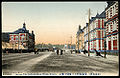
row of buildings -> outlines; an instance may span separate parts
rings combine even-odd
[[[18,29],[19,30],[17,30],[13,32],[3,32],[2,35],[2,41],[3,45],[2,43],[2,49],[6,49],[4,48],[9,49],[16,49],[21,50],[19,49],[26,50],[30,50],[28,51],[34,50],[35,42],[35,36],[33,30],[32,33],[28,32],[30,31],[26,29],[26,25],[27,24],[23,23],[23,27]],[[10,47],[4,45],[7,44],[11,45],[11,47],[9,46]]]
[[[108,4],[104,11],[100,14],[97,13],[95,17],[91,17],[91,20],[90,18],[89,23],[86,23],[86,26],[82,28],[81,28],[80,24],[76,35],[76,49],[79,50],[83,50],[85,49],[90,51],[94,51],[95,49],[100,52],[105,52],[103,51],[110,52],[119,52],[119,41],[118,37],[119,39],[118,28],[118,1],[108,1],[107,4]]]

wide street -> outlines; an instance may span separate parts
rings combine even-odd
[[[94,54],[91,54],[91,55],[89,58],[86,53],[86,55],[81,53],[82,54],[73,53],[71,54],[69,50],[64,52],[63,51],[63,55],[58,55],[54,52],[39,52],[39,54],[29,53],[16,53],[2,54],[2,69],[3,75],[26,75],[24,76],[33,75],[57,75],[61,76],[68,75],[76,75],[80,76],[93,75],[99,75],[97,76],[104,75],[118,75],[119,69],[119,65],[118,56],[107,55],[107,58],[105,58],[98,56],[94,56]]]

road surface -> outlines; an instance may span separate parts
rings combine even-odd
[[[87,55],[81,54],[77,54],[75,53],[71,54],[68,50],[67,52],[63,52],[63,55],[58,55],[54,52],[41,52],[38,54],[30,53],[26,53],[6,54],[2,55],[2,70],[4,75],[11,75],[12,72],[12,75],[63,75],[77,75],[81,76],[91,75],[89,76],[94,75],[102,76],[109,75],[118,75],[119,68],[119,64],[118,60],[114,60],[109,58],[105,58],[107,59],[97,56],[99,57],[90,56],[89,58]],[[118,58],[118,56],[114,56],[113,58]]]

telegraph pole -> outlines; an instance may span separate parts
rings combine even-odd
[[[19,52],[19,33],[18,35],[18,54]]]
[[[106,58],[106,46],[107,48],[106,41],[106,23],[104,23],[104,29],[105,27],[104,32],[104,58]],[[106,8],[105,4],[104,7],[105,8]]]
[[[72,36],[70,37],[71,39],[71,50],[72,48]]]
[[[90,48],[90,41],[89,37],[90,31],[89,32],[90,28],[89,29],[90,25],[90,9],[89,7],[88,18],[88,56],[90,56],[90,50],[89,52]]]
[[[79,51],[79,43],[80,45],[79,40],[79,36],[81,35],[78,35],[78,53]]]
[[[105,37],[104,38],[104,52],[105,50],[104,54],[104,58],[106,58],[106,46],[107,48],[106,43],[106,30],[104,32]],[[105,28],[106,29],[106,26],[104,24]]]

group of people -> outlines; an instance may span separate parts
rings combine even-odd
[[[103,57],[100,52],[98,52],[95,48],[94,50],[96,54],[96,56],[100,56]],[[86,49],[82,51],[84,54],[88,53],[88,51]],[[82,53],[80,51],[76,50],[75,49],[75,53]],[[71,55],[73,53],[72,49],[71,51],[70,49]]]
[[[95,48],[94,50],[96,54],[96,56],[100,56],[103,57],[100,52],[98,52]],[[86,50],[83,51],[84,55],[85,54],[89,52]]]
[[[63,55],[63,50],[61,49],[57,49],[56,51],[57,55]]]

